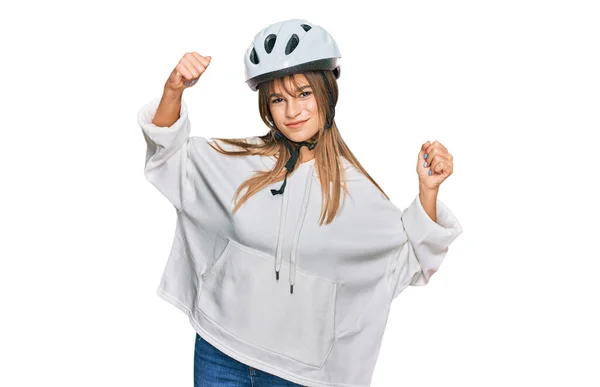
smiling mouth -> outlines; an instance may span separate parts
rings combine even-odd
[[[308,121],[308,119],[297,123],[291,124],[287,124],[286,126],[294,128],[301,126]]]

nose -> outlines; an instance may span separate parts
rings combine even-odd
[[[292,118],[296,117],[300,113],[302,109],[300,104],[295,98],[291,98],[287,104],[286,107],[286,115],[288,118]]]

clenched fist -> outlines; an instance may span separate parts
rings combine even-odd
[[[165,89],[177,92],[181,92],[185,89],[194,85],[210,64],[211,58],[210,56],[203,56],[195,52],[187,52],[181,59],[170,75],[165,85]]]
[[[445,146],[437,141],[431,143],[428,141],[423,144],[418,156],[417,171],[419,178],[419,185],[429,190],[437,190],[442,182],[453,173],[453,156],[449,153]]]

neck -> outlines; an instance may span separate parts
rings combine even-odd
[[[300,150],[299,160],[300,164],[311,160],[314,159],[315,155],[315,150],[310,150],[306,147],[302,147]]]

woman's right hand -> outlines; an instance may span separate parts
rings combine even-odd
[[[182,58],[170,75],[165,85],[165,88],[175,92],[182,93],[185,89],[193,86],[204,72],[210,64],[211,58],[210,56],[202,56],[196,52],[187,52]]]

